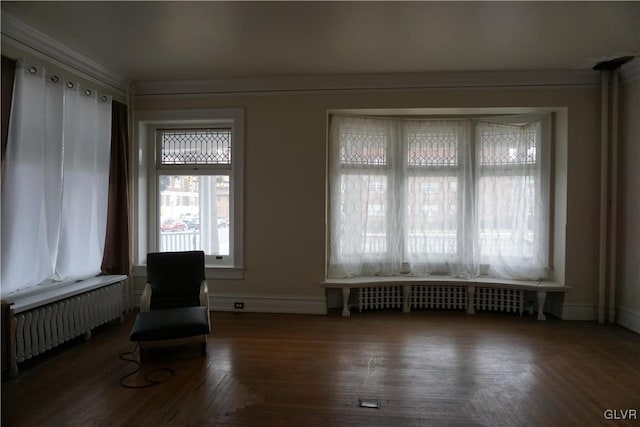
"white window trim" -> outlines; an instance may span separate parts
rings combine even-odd
[[[213,127],[226,126],[232,128],[232,181],[232,188],[230,188],[230,215],[233,219],[234,227],[229,238],[233,243],[232,266],[221,266],[207,265],[206,277],[220,279],[242,279],[244,272],[244,231],[243,210],[244,146],[244,110],[237,108],[232,109],[172,110],[142,111],[134,114],[134,149],[132,178],[133,184],[132,193],[134,220],[137,232],[133,237],[134,243],[134,274],[145,275],[146,254],[157,249],[157,231],[159,227],[156,207],[158,203],[155,155],[155,142],[156,132],[161,129],[193,127]]]

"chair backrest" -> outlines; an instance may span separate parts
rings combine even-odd
[[[184,252],[159,252],[147,254],[147,281],[151,286],[152,291],[150,305],[150,310],[169,308],[192,306],[200,305],[199,294],[201,283],[205,278],[204,251],[186,251]]]

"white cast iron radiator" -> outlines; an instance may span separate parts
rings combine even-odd
[[[87,339],[91,338],[91,330],[96,327],[115,319],[122,319],[123,305],[123,279],[117,282],[98,287],[94,284],[93,289],[27,309],[28,304],[16,300],[13,319],[14,328],[12,332],[12,353],[11,367],[12,375],[17,374],[17,363],[22,362],[81,335]]]
[[[522,316],[524,304],[524,291],[519,289],[498,288],[480,287],[476,287],[474,298],[474,306],[476,310],[494,311],[513,312],[517,312]]]
[[[411,308],[416,309],[424,308],[437,309],[467,309],[467,294],[466,287],[458,286],[432,285],[412,285],[410,289],[409,304]],[[359,307],[360,311],[364,310],[379,309],[403,308],[403,298],[405,286],[387,286],[385,287],[364,287],[359,289]]]
[[[407,302],[411,309],[443,309],[468,310],[470,292],[466,286],[436,285],[412,285],[410,286],[388,286],[366,287],[359,288],[358,302],[360,311],[366,310],[403,308],[404,300],[404,289],[409,290],[409,294]],[[484,287],[475,287],[475,291],[472,297],[474,310],[512,312],[522,315],[524,306],[524,291],[519,289]]]
[[[411,286],[410,305],[412,309],[458,309],[463,310],[467,309],[468,301],[467,292],[467,288],[462,286],[428,285],[423,285],[419,286]]]
[[[360,311],[372,309],[402,308],[403,304],[403,291],[402,286],[382,286],[380,287],[364,287],[359,289],[359,295],[358,302]]]

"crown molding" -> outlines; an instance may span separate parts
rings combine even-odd
[[[348,91],[412,90],[450,88],[523,87],[552,86],[579,86],[599,84],[599,75],[591,70],[544,70],[538,71],[448,72],[381,74],[292,76],[178,81],[136,81],[133,89],[136,96],[172,95],[277,93],[282,92],[306,93]],[[8,14],[2,13],[2,45],[12,46],[100,84],[126,94],[130,86],[129,80],[63,44],[30,27]],[[637,79],[640,73],[636,59],[621,68],[624,81]]]
[[[39,58],[49,62],[70,72],[75,73],[97,84],[114,89],[123,94],[127,93],[130,82],[122,76],[61,43],[23,23],[9,14],[3,13],[1,33],[3,45],[11,46]]]
[[[135,81],[133,92],[137,96],[172,95],[221,94],[243,94],[285,92],[305,93],[310,92],[405,90],[448,88],[552,86],[598,85],[600,79],[598,74],[590,70],[561,70],[557,71],[510,71],[488,72],[451,72],[383,74],[301,76],[204,80],[176,81]]]
[[[636,58],[629,62],[625,64],[620,68],[620,72],[622,79],[623,83],[627,83],[635,81],[640,79],[640,57],[636,57]]]

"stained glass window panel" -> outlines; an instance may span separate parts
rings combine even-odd
[[[162,131],[161,151],[161,163],[164,165],[231,165],[231,129],[190,129],[188,130],[166,130]]]

